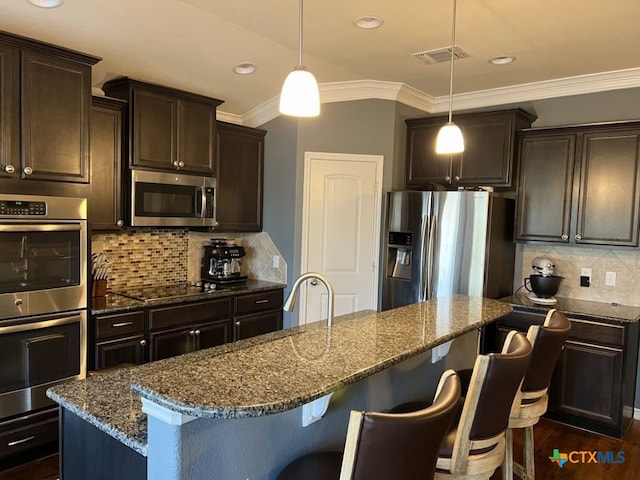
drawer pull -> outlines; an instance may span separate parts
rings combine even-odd
[[[30,436],[19,440],[13,441],[8,443],[7,445],[10,447],[25,443],[30,441],[34,439],[36,437],[34,436]]]
[[[133,325],[133,322],[119,322],[121,323],[116,323],[112,324],[112,327],[116,328],[121,327],[129,326]]]
[[[269,302],[269,300],[267,299],[263,299],[261,300],[257,300],[256,299],[255,304],[264,304]]]

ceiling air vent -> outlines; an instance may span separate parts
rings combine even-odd
[[[416,58],[428,64],[433,64],[450,61],[451,59],[451,48],[449,47],[442,48],[426,51],[415,53],[412,55]],[[453,53],[456,60],[469,57],[470,55],[459,46],[455,44]]]

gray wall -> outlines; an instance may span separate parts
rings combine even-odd
[[[303,119],[277,118],[260,127],[269,131],[266,138],[265,163],[264,229],[269,234],[287,263],[288,284],[291,285],[300,273],[303,172],[304,153],[310,151],[358,154],[384,155],[383,189],[399,188],[403,183],[405,130],[403,119],[410,115],[418,116],[420,111],[385,100],[364,100],[359,101],[323,104],[321,115],[316,118]],[[297,322],[293,316],[286,314],[284,321],[285,328]]]

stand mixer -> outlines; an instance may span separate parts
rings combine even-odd
[[[525,279],[524,286],[528,292],[526,295],[528,299],[535,303],[550,305],[556,304],[557,300],[554,296],[558,290],[563,277],[555,275],[555,266],[551,260],[543,257],[535,257],[532,262],[532,269],[534,273]]]

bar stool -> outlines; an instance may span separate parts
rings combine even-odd
[[[556,309],[552,309],[547,314],[543,325],[533,325],[529,327],[527,336],[533,347],[531,361],[510,414],[508,427],[506,433],[506,448],[504,462],[502,468],[503,480],[511,480],[514,474],[523,479],[531,480],[535,479],[534,454],[534,442],[533,427],[547,410],[548,398],[548,390],[555,365],[571,329],[571,323],[565,315]],[[524,428],[523,454],[524,466],[513,461],[513,432],[514,428]]]
[[[488,480],[503,462],[505,450],[505,432],[507,428],[509,416],[515,397],[528,367],[531,354],[531,345],[524,334],[511,330],[506,338],[501,352],[477,356],[473,369],[459,372],[464,388],[469,384],[460,409],[459,419],[452,427],[442,443],[437,460],[435,479]],[[396,406],[391,412],[408,411],[423,404],[419,401]]]
[[[410,413],[396,414],[352,411],[350,415],[344,452],[325,452],[308,454],[295,460],[286,466],[278,475],[277,480],[386,480],[395,478],[405,480],[423,480],[433,478],[438,449],[455,416],[460,398],[461,388],[459,378],[453,370],[447,370],[441,377],[433,404],[425,409]]]

